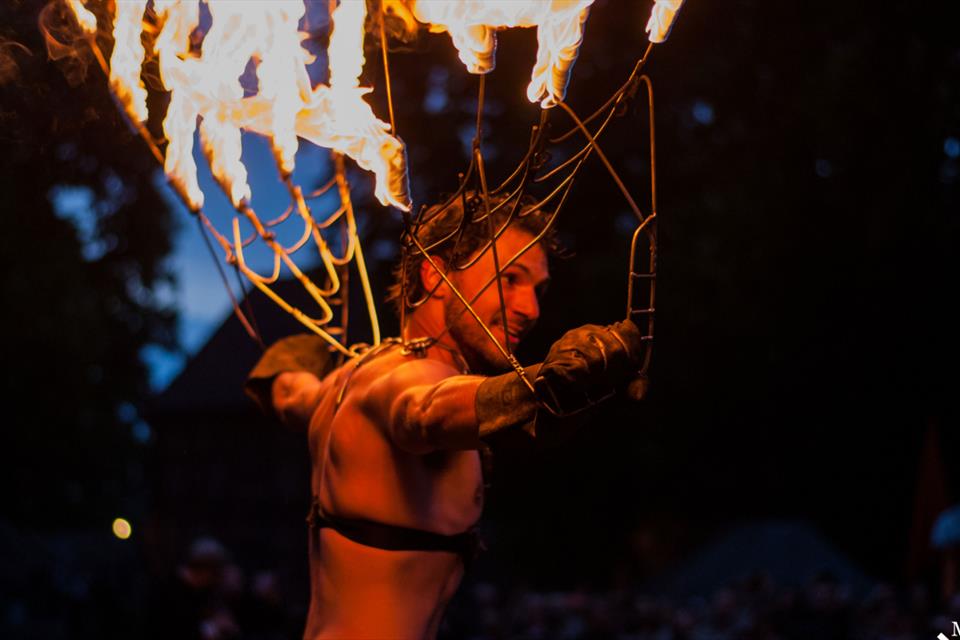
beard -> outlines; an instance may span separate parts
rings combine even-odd
[[[470,369],[470,373],[489,376],[504,373],[513,368],[473,316],[465,310],[459,300],[447,299],[444,309],[445,323],[460,352]],[[496,337],[499,333],[506,335],[499,313],[487,324]]]

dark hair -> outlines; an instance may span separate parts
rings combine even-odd
[[[490,229],[481,195],[473,191],[466,191],[462,196],[430,206],[421,213],[419,227],[415,222],[411,231],[430,256],[442,258],[449,271],[464,267],[472,258],[490,246]],[[536,208],[537,200],[528,195],[516,197],[490,195],[489,200],[490,215],[497,237],[503,232],[505,226],[530,233],[552,255],[560,254],[561,248],[552,223],[554,213]],[[425,256],[409,238],[405,238],[405,252],[393,271],[394,282],[388,289],[386,301],[393,304],[396,312],[400,315],[404,304],[415,305],[432,292],[425,291],[420,273]]]

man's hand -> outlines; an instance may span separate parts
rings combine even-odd
[[[283,424],[295,430],[302,430],[308,426],[313,413],[320,401],[323,386],[321,381],[312,373],[301,371],[287,371],[276,376],[271,385],[271,403],[276,415]]]
[[[321,382],[335,367],[335,361],[326,342],[316,334],[297,334],[279,340],[266,350],[249,375],[243,390],[268,416],[279,418],[282,424],[294,430],[305,430],[320,398]]]
[[[609,396],[636,376],[642,352],[640,331],[632,321],[626,320],[608,326],[586,325],[569,331],[551,347],[534,383],[541,400],[555,412],[562,414],[573,413]]]

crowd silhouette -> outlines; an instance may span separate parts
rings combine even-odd
[[[578,588],[562,591],[543,591],[524,586],[507,586],[469,579],[451,604],[440,631],[441,640],[863,640],[922,640],[950,633],[953,621],[960,619],[960,593],[943,604],[939,594],[920,583],[907,586],[875,581],[867,590],[859,590],[824,569],[801,586],[778,584],[762,570],[753,572],[710,593],[685,597],[665,596],[636,585],[605,589]],[[147,628],[154,638],[181,638],[185,640],[279,640],[301,638],[303,605],[285,596],[274,571],[246,572],[231,560],[231,553],[211,537],[194,540],[183,561],[172,574],[152,585]]]

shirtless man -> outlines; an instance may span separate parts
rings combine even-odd
[[[272,347],[251,374],[252,387],[286,425],[307,431],[312,462],[311,486],[314,499],[309,550],[312,595],[304,638],[435,638],[445,606],[459,585],[476,540],[473,531],[483,507],[483,482],[479,452],[482,437],[501,429],[523,429],[534,438],[545,436],[543,400],[562,413],[576,410],[624,385],[635,372],[640,352],[640,333],[630,321],[606,327],[588,325],[569,332],[553,346],[543,364],[526,368],[541,401],[526,386],[430,263],[421,257],[408,263],[408,292],[434,292],[406,316],[405,339],[432,338],[422,350],[406,350],[398,343],[386,344],[326,374],[326,351],[315,336],[294,336]],[[502,345],[516,346],[539,318],[539,297],[549,278],[546,243],[531,243],[546,217],[534,211],[512,222],[496,243],[501,265],[517,257],[501,275],[506,317],[502,313],[496,283],[480,295],[472,307]],[[485,248],[486,224],[470,224],[454,253],[452,243],[435,247],[430,256],[469,301],[495,275],[493,252]],[[417,237],[427,246],[455,229],[462,212],[451,206],[422,226]],[[462,271],[450,268],[480,254],[476,262]]]

